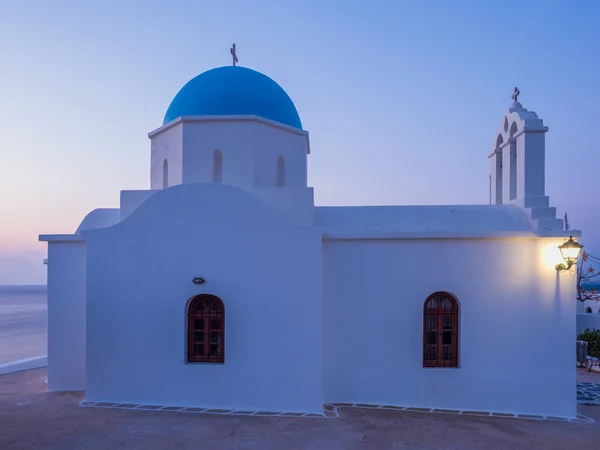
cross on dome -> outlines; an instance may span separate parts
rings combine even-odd
[[[238,63],[238,58],[236,52],[236,45],[234,42],[231,48],[230,47],[230,52],[232,56],[233,62],[233,66],[236,66],[237,61]]]

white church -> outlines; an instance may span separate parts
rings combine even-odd
[[[575,340],[575,277],[554,267],[562,261],[558,246],[579,232],[566,232],[545,192],[545,124],[516,100],[502,116],[490,150],[481,154],[490,160],[491,204],[447,206],[314,206],[314,189],[307,184],[308,159],[312,148],[293,101],[277,83],[262,73],[235,65],[211,69],[190,80],[175,96],[160,127],[150,133],[150,185],[148,190],[120,191],[120,209],[92,209],[73,234],[39,236],[48,243],[48,391],[84,390],[87,402],[203,408],[239,411],[292,412],[322,414],[325,403],[365,404],[569,417],[576,417]]]

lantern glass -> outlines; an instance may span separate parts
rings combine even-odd
[[[575,241],[570,236],[570,239],[561,245],[559,247],[560,251],[563,258],[567,264],[572,265],[577,259],[583,247],[582,245]]]

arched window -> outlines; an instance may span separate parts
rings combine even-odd
[[[169,188],[168,187],[168,161],[166,158],[163,163],[163,189]]]
[[[517,195],[517,150],[515,142],[511,142],[510,147],[510,155],[509,192],[510,200],[516,199]],[[518,128],[516,122],[513,122],[510,128],[510,138],[512,139],[517,132]]]
[[[588,313],[592,313],[592,308],[590,307],[586,307],[586,308],[585,312]]]
[[[495,182],[496,180],[495,191],[496,195],[495,202],[497,204],[503,204],[503,169],[502,152],[500,149],[503,143],[503,138],[501,134],[497,135],[495,159]]]
[[[279,156],[277,160],[276,171],[276,186],[279,187],[284,187],[285,185],[285,175],[286,177],[285,168],[285,161],[283,157]]]
[[[517,123],[515,122],[514,121],[511,125],[510,130],[510,138],[513,138],[516,133],[517,133],[518,129]]]
[[[224,328],[225,322],[224,305],[220,298],[212,295],[204,294],[193,297],[190,301],[188,307],[188,334],[187,357],[187,362],[224,363]]]
[[[223,170],[223,156],[221,151],[218,149],[214,151],[213,162],[213,182],[222,182]]]
[[[500,133],[497,137],[496,145],[496,149],[499,149],[503,143],[503,138],[501,134]]]
[[[458,367],[458,302],[456,298],[450,294],[445,292],[436,292],[428,297],[424,305],[424,325],[423,348],[423,367]]]

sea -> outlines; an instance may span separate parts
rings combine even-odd
[[[45,355],[47,351],[47,291],[46,286],[0,286],[0,364],[25,358]]]

